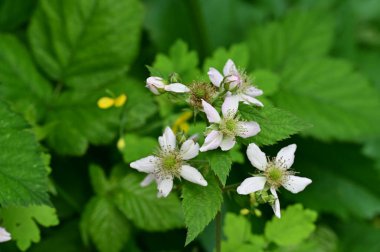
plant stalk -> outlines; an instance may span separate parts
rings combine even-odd
[[[218,211],[215,221],[216,225],[216,252],[220,252],[222,251],[221,249],[222,231],[222,216],[221,211]]]

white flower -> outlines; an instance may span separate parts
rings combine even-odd
[[[244,180],[241,185],[237,189],[237,193],[245,195],[250,194],[263,189],[267,185],[268,185],[272,194],[275,198],[275,201],[272,207],[275,214],[279,219],[281,217],[280,208],[280,203],[276,191],[281,186],[293,193],[297,193],[303,191],[307,185],[308,185],[313,181],[308,178],[296,176],[293,176],[294,172],[289,170],[293,163],[295,158],[294,154],[296,149],[296,145],[292,144],[281,149],[274,160],[269,160],[256,144],[252,143],[247,147],[247,155],[252,165],[263,172],[260,175],[251,177]]]
[[[11,240],[11,234],[8,232],[7,232],[5,228],[1,227],[0,228],[0,242],[5,242]]]
[[[262,95],[263,91],[251,85],[244,74],[240,73],[237,69],[233,61],[230,58],[226,63],[223,70],[223,76],[216,68],[210,68],[208,72],[209,77],[211,81],[216,87],[220,87],[222,84],[225,89],[230,91],[233,95],[238,97],[238,99],[246,104],[250,104],[258,106],[263,107],[263,104],[258,100],[255,97]]]
[[[161,94],[160,93],[165,91],[179,93],[185,93],[190,91],[190,89],[186,86],[185,85],[180,83],[176,83],[166,84],[164,80],[160,77],[153,77],[155,76],[147,78],[146,83],[146,87],[150,89],[150,91],[157,95]]]
[[[202,152],[215,149],[219,147],[224,151],[230,150],[235,145],[236,141],[235,137],[238,136],[245,138],[252,137],[260,132],[260,126],[255,122],[251,122],[239,121],[239,119],[236,115],[238,108],[238,104],[239,102],[237,96],[227,96],[222,106],[222,113],[223,117],[221,118],[219,114],[213,106],[203,100],[202,101],[203,108],[209,121],[212,125],[209,127],[212,129],[207,135],[204,143],[200,150]]]
[[[162,137],[161,135],[158,139],[160,146],[160,152],[156,155],[152,155],[141,159],[131,163],[130,166],[138,171],[148,173],[145,179],[141,182],[141,186],[146,186],[155,180],[158,186],[158,197],[167,197],[171,190],[172,190],[174,177],[181,177],[189,181],[203,186],[207,186],[207,182],[196,168],[192,167],[185,162],[195,157],[199,154],[199,144],[190,139],[190,140],[185,141],[179,149],[177,148],[176,137],[171,129],[167,126]]]

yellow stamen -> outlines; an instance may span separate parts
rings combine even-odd
[[[102,109],[107,109],[113,106],[115,102],[114,99],[113,99],[109,97],[103,97],[99,99],[97,103],[98,107]]]
[[[127,96],[125,94],[121,94],[121,95],[114,99],[114,103],[115,107],[120,107],[124,105],[127,100]]]

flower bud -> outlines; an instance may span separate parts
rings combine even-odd
[[[181,83],[181,81],[180,77],[178,73],[173,72],[173,73],[170,74],[169,79],[170,83]]]
[[[150,89],[151,92],[157,95],[159,95],[162,90],[163,90],[165,86],[165,82],[161,77],[157,77],[154,76],[147,78],[146,83],[146,87]]]

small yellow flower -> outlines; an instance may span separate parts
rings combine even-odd
[[[182,113],[174,123],[172,127],[173,132],[176,133],[179,131],[181,131],[186,133],[189,131],[190,125],[186,122],[192,117],[193,113],[191,111],[187,111],[183,113]]]
[[[117,147],[120,151],[124,149],[125,147],[125,142],[124,138],[120,138],[117,142]]]
[[[99,108],[103,109],[107,109],[113,106],[118,107],[120,107],[124,105],[127,100],[127,96],[125,94],[121,94],[121,95],[115,98],[107,97],[103,97],[98,100],[97,104]]]
[[[244,208],[240,210],[240,214],[243,215],[248,215],[250,212],[250,210],[246,208]]]
[[[120,107],[124,105],[127,100],[127,96],[125,94],[121,94],[121,95],[114,99],[114,103],[115,107]]]

